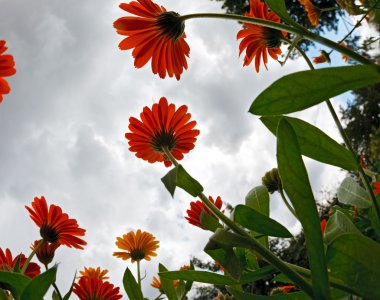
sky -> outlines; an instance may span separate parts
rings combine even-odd
[[[0,0],[0,38],[7,41],[8,53],[13,55],[16,63],[17,74],[7,79],[12,89],[0,106],[0,213],[0,248],[10,248],[14,255],[21,252],[29,254],[29,247],[39,236],[39,230],[29,217],[24,205],[29,205],[35,197],[45,196],[48,203],[58,205],[87,230],[85,238],[88,244],[84,251],[62,247],[57,252],[55,262],[59,262],[58,285],[63,292],[67,291],[76,270],[99,266],[110,271],[110,282],[122,287],[122,274],[127,266],[135,272],[136,265],[114,257],[116,237],[137,229],[150,232],[161,242],[157,257],[142,263],[142,271],[147,274],[143,284],[144,294],[150,299],[156,297],[158,292],[149,286],[153,276],[157,276],[159,261],[172,271],[188,263],[192,256],[207,259],[202,250],[209,237],[209,233],[191,225],[184,219],[190,202],[196,200],[178,189],[173,200],[160,181],[169,169],[162,164],[150,164],[136,157],[129,150],[124,134],[128,131],[129,117],[138,117],[144,106],[150,106],[163,96],[178,106],[186,104],[201,133],[193,149],[181,162],[190,174],[205,186],[205,194],[220,198],[233,205],[243,203],[245,195],[254,187],[260,185],[263,174],[276,166],[275,138],[248,109],[254,98],[275,80],[286,74],[308,68],[302,60],[290,61],[283,67],[272,59],[268,64],[268,72],[261,66],[261,73],[256,73],[253,66],[243,68],[243,57],[239,58],[236,34],[241,27],[237,22],[205,19],[191,20],[186,23],[187,42],[190,46],[189,69],[182,74],[180,82],[170,77],[163,80],[151,72],[150,63],[141,69],[135,69],[130,51],[119,51],[118,44],[123,38],[117,35],[112,25],[117,18],[124,16],[125,12],[118,8],[119,1],[89,0],[44,1]],[[339,168],[327,166],[305,158],[313,190],[317,199],[323,198],[322,191],[334,191],[345,174]],[[159,0],[155,2],[181,14],[200,12],[221,12],[221,3],[204,0],[170,1]],[[340,142],[337,130],[324,104],[293,114],[312,123]],[[276,195],[271,195],[271,216],[296,234],[300,227]],[[337,110],[343,100],[336,98],[333,102]]]

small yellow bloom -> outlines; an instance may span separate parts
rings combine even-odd
[[[108,276],[104,276],[108,273],[108,270],[107,269],[101,270],[100,267],[95,268],[97,269],[91,267],[87,268],[85,266],[83,271],[80,271],[80,278],[96,278],[101,280],[105,280],[110,278]]]
[[[117,237],[116,245],[120,249],[125,251],[118,252],[114,252],[113,255],[122,259],[125,260],[131,259],[132,263],[144,259],[150,261],[152,256],[158,256],[155,252],[156,249],[159,248],[159,241],[151,234],[147,232],[142,232],[139,228],[135,234],[133,231],[131,231],[121,237]]]

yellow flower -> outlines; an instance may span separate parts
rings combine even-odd
[[[108,273],[108,270],[107,269],[101,270],[100,267],[95,268],[97,269],[91,267],[87,268],[85,267],[83,271],[80,271],[80,278],[96,278],[101,280],[105,280],[110,278],[108,276],[104,276]]]
[[[143,260],[151,261],[151,256],[158,256],[154,251],[159,247],[159,241],[151,234],[147,232],[142,232],[139,228],[135,234],[133,231],[131,231],[121,237],[117,237],[116,245],[120,249],[126,251],[118,252],[114,252],[113,255],[127,261],[130,257],[132,262]]]

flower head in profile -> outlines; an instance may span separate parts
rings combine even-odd
[[[94,277],[101,280],[105,280],[109,279],[109,277],[105,275],[109,272],[108,271],[107,269],[101,270],[100,267],[95,268],[97,269],[91,267],[87,268],[85,266],[83,271],[80,271],[80,278],[92,278]]]
[[[265,67],[267,70],[268,55],[276,60],[282,52],[280,48],[282,36],[286,34],[278,30],[248,23],[243,23],[244,29],[240,30],[237,35],[237,39],[242,39],[239,46],[239,56],[245,49],[246,53],[244,58],[244,62],[243,66],[248,66],[255,58],[255,69],[259,73],[261,61],[263,61]],[[250,11],[245,14],[245,16],[267,20],[279,23],[281,22],[280,18],[272,11],[269,12],[267,4],[258,0],[250,0]]]
[[[41,247],[37,250],[36,255],[38,259],[42,264],[47,266],[47,265],[51,263],[54,258],[55,253],[56,249],[61,245],[58,243],[52,243],[44,242]],[[31,249],[33,250],[37,247],[42,240],[37,240],[32,244]]]
[[[330,63],[331,61],[329,55],[330,54],[323,50],[321,50],[321,55],[317,57],[313,57],[313,62],[316,64],[324,63],[326,62]]]
[[[77,295],[80,300],[117,300],[122,298],[122,295],[120,293],[120,288],[115,286],[107,281],[103,281],[95,277],[87,278],[89,277],[83,277],[79,279],[78,283],[74,283],[73,288],[73,292]]]
[[[50,243],[57,243],[79,249],[83,249],[83,246],[88,244],[77,236],[85,236],[85,230],[79,227],[75,219],[70,219],[66,213],[63,213],[61,208],[53,204],[48,207],[47,203],[43,195],[41,198],[35,197],[31,205],[32,208],[25,206],[29,213],[31,218],[40,229],[40,234],[44,241]]]
[[[128,128],[131,132],[124,134],[130,146],[129,151],[136,152],[135,156],[151,163],[158,162],[164,162],[165,166],[172,166],[171,162],[163,151],[164,147],[168,149],[175,159],[180,160],[184,157],[183,155],[193,149],[196,138],[199,134],[199,130],[193,129],[196,125],[196,121],[189,121],[192,115],[187,112],[187,106],[183,105],[178,108],[173,104],[168,104],[167,99],[163,97],[157,103],[153,104],[152,108],[144,107],[143,111],[140,115],[141,121],[133,117],[129,119],[130,124]]]
[[[194,202],[194,201],[190,203],[190,209],[186,211],[188,216],[184,218],[187,219],[190,224],[203,228],[200,218],[201,218],[201,213],[204,212],[214,217],[212,213],[202,202],[198,200],[198,201]],[[220,197],[218,196],[214,202],[214,199],[210,196],[209,195],[209,200],[220,210],[221,210],[223,203]]]
[[[3,53],[7,50],[7,47],[5,46],[6,42],[4,40],[0,40],[0,103],[2,102],[4,94],[8,94],[10,92],[10,88],[8,83],[4,78],[4,77],[8,77],[14,75],[16,72],[14,60],[12,55],[6,54]]]
[[[113,255],[122,259],[125,260],[131,259],[132,263],[144,259],[150,261],[152,256],[157,256],[155,250],[159,248],[159,241],[151,234],[147,232],[142,232],[139,228],[136,233],[131,231],[121,237],[117,237],[116,245],[120,249],[125,251],[115,252],[114,251]]]
[[[305,8],[306,13],[307,11],[308,18],[310,22],[314,27],[318,26],[319,22],[319,16],[321,12],[321,11],[318,7],[314,6],[310,0],[298,0],[298,2],[302,4]]]
[[[152,70],[154,74],[158,74],[162,78],[175,76],[179,80],[183,70],[188,68],[186,57],[189,57],[190,48],[185,40],[184,23],[179,18],[179,14],[171,11],[167,12],[163,6],[160,6],[150,0],[139,0],[120,4],[120,8],[134,15],[120,18],[114,22],[114,26],[117,30],[117,33],[127,37],[120,42],[119,47],[122,51],[134,48],[132,54],[135,59],[134,64],[136,68],[141,68],[151,59]]]
[[[13,271],[16,264],[19,259],[20,259],[19,268],[22,269],[27,259],[24,254],[20,254],[16,256],[13,258],[11,251],[7,248],[4,252],[0,247],[0,270],[3,271]],[[30,278],[33,278],[40,274],[40,266],[34,262],[30,262],[26,270],[25,271],[24,275]]]
[[[153,281],[152,279],[151,285],[152,287],[157,289],[162,293],[164,293],[162,289],[162,284],[160,278],[153,276]],[[173,280],[173,284],[175,288],[177,288],[179,283],[178,280]]]

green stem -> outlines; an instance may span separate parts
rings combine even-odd
[[[54,289],[56,292],[60,300],[63,300],[63,298],[58,288],[58,287],[54,281],[52,284]],[[48,265],[46,264],[44,264],[46,271],[48,270]]]
[[[326,12],[331,11],[338,10],[341,8],[339,7],[330,7],[328,8],[323,8],[319,10],[322,12]]]
[[[255,252],[261,256],[268,262],[274,266],[283,273],[290,279],[301,289],[311,297],[313,298],[313,292],[310,283],[306,281],[303,277],[287,265],[270,251],[262,245],[254,238],[247,232],[241,227],[236,224],[219,210],[206,196],[203,192],[199,196],[202,201],[206,206],[212,213],[232,230],[236,233],[250,240],[250,242]],[[162,149],[165,154],[175,166],[178,166],[178,163],[171,153],[167,147],[163,147]]]
[[[137,266],[138,280],[138,284],[141,291],[141,280],[140,265],[140,260],[137,260]]]
[[[372,201],[373,205],[375,208],[375,212],[377,217],[380,223],[380,208],[372,189],[369,181],[361,165],[346,133],[338,117],[330,100],[328,99],[325,101],[337,127],[344,142],[348,150],[352,153],[353,157],[356,162],[359,173],[366,190]],[[304,58],[312,71],[315,69],[313,65],[308,57],[303,50],[296,46],[296,48],[301,54]]]
[[[289,210],[298,221],[298,218],[293,208],[288,201],[285,196],[284,192],[282,188],[280,188],[279,190],[280,196],[281,194],[282,199]]]
[[[212,18],[225,19],[239,21],[263,26],[295,34],[296,35],[300,35],[308,39],[322,44],[330,48],[346,55],[352,59],[360,63],[365,64],[373,64],[371,61],[355,52],[345,47],[340,45],[333,41],[320,36],[302,27],[295,27],[284,24],[266,20],[244,16],[232,14],[206,13],[198,13],[196,14],[190,14],[178,17],[180,21],[185,21],[190,19],[201,18]]]
[[[159,296],[158,296],[153,300],[157,300],[161,298],[160,297],[164,294],[160,293]]]
[[[43,241],[45,240],[41,240],[39,243],[33,250],[27,259],[21,270],[21,274],[24,274],[31,260],[35,254],[45,242]]]

